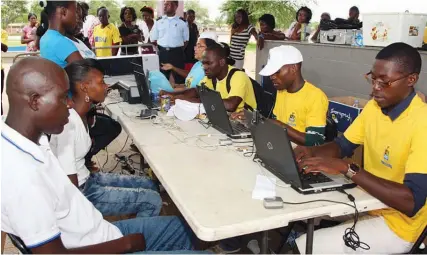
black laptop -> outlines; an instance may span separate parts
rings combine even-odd
[[[233,139],[239,139],[250,138],[251,134],[249,130],[246,126],[241,123],[237,121],[230,121],[229,116],[224,105],[224,103],[219,92],[210,89],[203,85],[197,87],[199,95],[205,109],[206,113],[211,125],[216,129],[221,132],[227,135]]]
[[[298,192],[304,194],[308,194],[352,188],[357,185],[341,175],[329,175],[321,173],[311,174],[300,173],[295,158],[294,152],[286,130],[268,119],[256,118],[254,114],[245,111],[245,116],[250,124],[250,128],[256,151],[256,157],[261,161],[263,166],[281,180],[288,184]]]

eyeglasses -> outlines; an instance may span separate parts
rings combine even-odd
[[[378,85],[381,89],[385,89],[389,87],[394,83],[401,80],[406,78],[410,76],[412,74],[409,74],[403,77],[397,79],[393,81],[384,82],[382,81],[378,81],[377,79],[373,79],[372,76],[372,72],[368,72],[370,73],[365,74],[365,78],[369,84],[373,86]]]

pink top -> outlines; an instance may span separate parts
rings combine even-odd
[[[37,50],[36,46],[35,45],[36,33],[37,27],[32,27],[28,25],[23,28],[24,35],[24,39],[35,39],[27,44],[26,52],[36,52]]]

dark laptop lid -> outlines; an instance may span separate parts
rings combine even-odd
[[[146,108],[152,109],[153,107],[152,101],[148,84],[147,79],[144,73],[136,70],[134,70],[135,80],[137,85],[138,91],[140,95],[142,104],[146,105],[148,107]]]
[[[266,119],[265,120],[261,120],[256,124],[252,124],[251,128],[250,128],[256,149],[256,154],[259,159],[261,159],[264,164],[273,169],[276,173],[272,174],[280,175],[289,183],[300,188],[302,186],[292,147],[288,137],[286,129],[285,129],[274,123],[270,120]]]
[[[233,130],[231,126],[227,112],[223,101],[219,92],[210,89],[203,85],[201,86],[197,86],[199,95],[205,109],[208,118],[211,123],[215,128],[219,129],[229,135],[233,134]]]
[[[135,55],[137,56],[122,57],[118,58],[102,58],[98,60],[101,64],[104,69],[104,74],[110,76],[128,75],[131,74],[134,69],[134,64],[136,64],[142,67],[143,63],[142,56],[141,56]]]

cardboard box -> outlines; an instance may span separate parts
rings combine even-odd
[[[338,131],[343,133],[350,125],[356,118],[360,113],[368,101],[368,100],[349,96],[347,97],[333,97],[329,99],[329,103],[328,114],[336,122],[338,127]],[[358,107],[352,106],[358,101]]]

